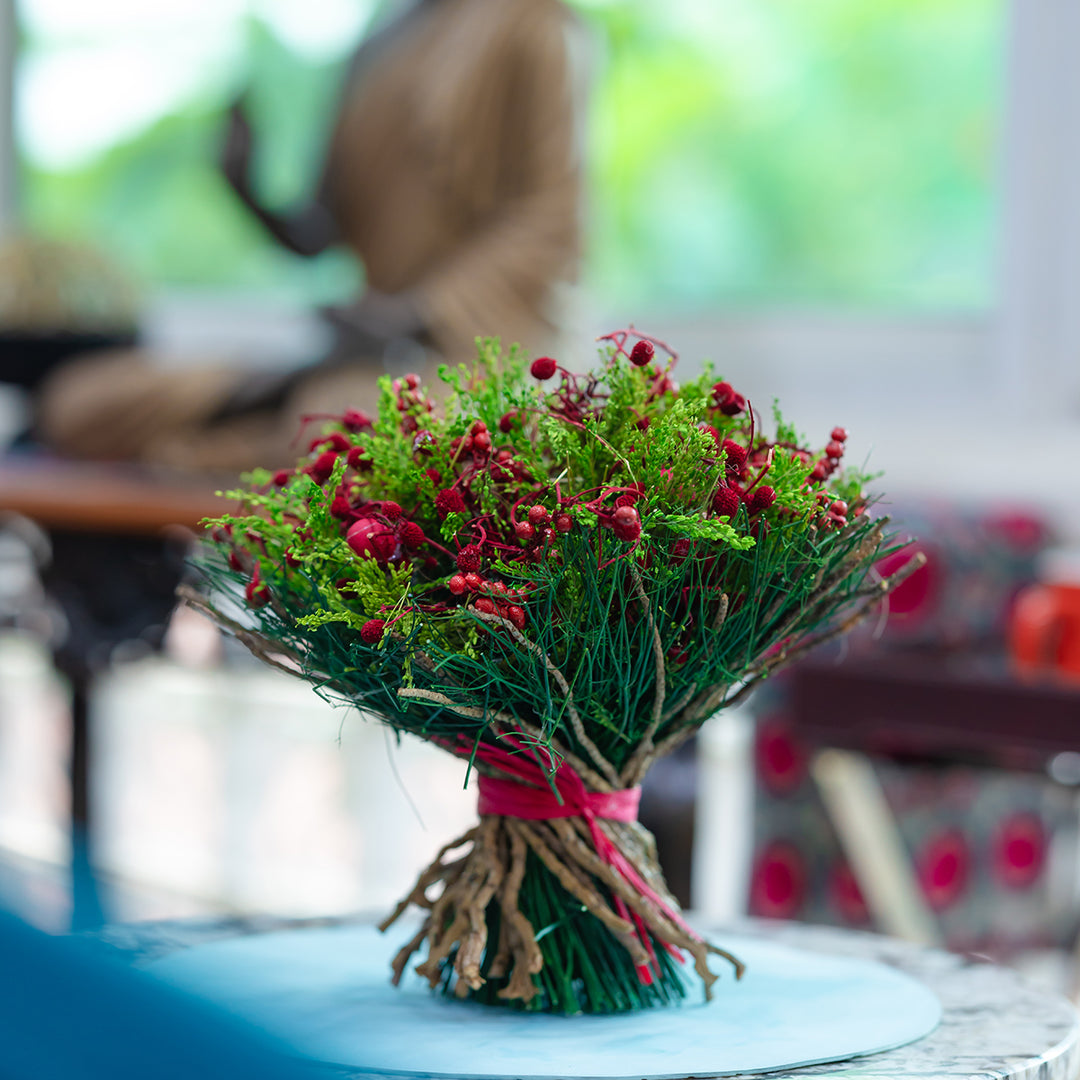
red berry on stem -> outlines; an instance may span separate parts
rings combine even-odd
[[[557,532],[563,534],[569,533],[573,526],[573,518],[567,514],[559,514],[554,521],[554,527]]]
[[[641,522],[639,512],[633,506],[623,506],[615,509],[611,518],[612,528],[618,538],[627,542],[633,542],[639,539],[641,532]]]
[[[464,500],[460,492],[453,488],[442,489],[436,496],[435,504],[439,517],[445,519],[450,513],[459,512],[464,512],[466,508]]]
[[[737,415],[745,410],[746,406],[746,400],[744,396],[738,393],[733,393],[731,397],[720,404],[720,411],[726,415],[731,416]]]
[[[539,503],[529,508],[528,513],[529,522],[534,526],[539,526],[545,523],[549,517],[549,511]]]
[[[478,574],[474,572],[470,572],[465,574],[464,580],[467,588],[471,591],[478,591],[484,583],[484,579]]]
[[[325,483],[332,473],[337,460],[337,455],[332,449],[322,453],[311,463],[306,467],[305,472],[319,484]]]
[[[833,429],[831,433],[831,439],[842,443],[845,442],[848,437],[846,429],[838,426]]]
[[[486,614],[495,614],[495,604],[490,598],[482,597],[474,601],[473,607],[477,611]]]
[[[828,464],[826,460],[822,459],[816,463],[810,475],[811,479],[818,482],[825,480],[829,474]]]
[[[416,547],[426,542],[426,537],[422,529],[417,523],[411,521],[407,521],[399,527],[399,536],[403,544],[409,547]]]
[[[280,470],[275,473],[273,480],[274,485],[278,487],[282,487],[286,485],[291,475],[291,472],[286,470]]]
[[[842,500],[835,500],[829,508],[831,513],[843,517],[848,513],[848,506],[846,502]]]
[[[720,516],[732,517],[737,513],[740,503],[740,498],[738,492],[731,488],[726,487],[718,489],[713,498],[713,510]]]
[[[522,607],[515,605],[511,605],[506,609],[506,614],[512,624],[519,630],[524,629],[526,622],[526,613]]]
[[[448,587],[452,594],[457,595],[462,595],[468,588],[465,577],[460,574],[455,574],[449,580]]]
[[[655,350],[653,346],[650,342],[643,340],[639,340],[633,347],[630,354],[630,362],[636,366],[642,367],[651,362],[655,354]]]
[[[740,473],[746,465],[747,450],[730,439],[724,439],[721,448],[726,456],[726,468],[728,472]]]
[[[456,563],[458,569],[463,572],[478,572],[482,564],[482,553],[480,547],[475,544],[468,544],[457,554]]]
[[[776,499],[776,494],[774,489],[766,484],[755,489],[751,495],[749,504],[752,512],[760,512],[767,509],[772,506]]]
[[[379,619],[372,619],[365,622],[360,629],[360,635],[363,642],[370,645],[378,644],[381,640],[385,629],[385,620]]]
[[[401,507],[398,503],[391,501],[383,501],[381,504],[381,513],[388,519],[393,522],[401,518],[403,512]]]
[[[838,459],[844,454],[844,447],[841,442],[834,440],[828,443],[825,449],[825,453],[829,458]]]
[[[492,443],[490,436],[486,431],[482,431],[473,436],[473,446],[475,450],[486,454],[491,449]]]
[[[534,539],[536,530],[533,525],[526,521],[518,522],[515,526],[515,531],[518,539],[525,542],[529,542]]]
[[[364,559],[370,557],[381,563],[386,562],[396,552],[397,540],[393,533],[381,522],[373,518],[364,517],[357,520],[346,533],[346,541],[355,553]]]
[[[499,430],[505,434],[509,434],[513,429],[516,423],[520,423],[520,416],[519,412],[515,410],[511,410],[503,415],[500,419],[498,424]]]
[[[347,409],[342,417],[342,423],[349,431],[358,432],[367,427],[371,427],[373,423],[372,419],[367,414],[360,410],[352,409]]]
[[[554,375],[558,366],[557,362],[554,358],[548,357],[539,357],[532,362],[530,369],[532,376],[540,381],[544,381]]]

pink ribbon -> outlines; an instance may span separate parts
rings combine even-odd
[[[552,774],[532,758],[516,736],[505,735],[500,739],[513,749],[481,743],[476,749],[476,757],[484,763],[498,769],[505,777],[480,776],[478,811],[481,815],[497,815],[530,820],[581,817],[587,822],[594,847],[600,859],[615,869],[634,889],[695,941],[701,940],[682,918],[649,884],[599,826],[600,819],[628,822],[637,821],[641,789],[635,788],[606,792],[588,792],[580,775],[564,760]],[[657,961],[644,921],[617,895],[614,899],[618,915],[636,927],[636,932],[652,963],[637,966],[639,980],[646,985],[652,984]],[[463,739],[457,743],[442,742],[445,747],[462,756],[471,756],[473,746]],[[666,952],[681,962],[685,961],[682,952],[669,942],[662,942]],[[535,751],[547,758],[550,770],[551,754],[538,746]]]

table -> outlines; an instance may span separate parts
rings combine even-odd
[[[737,923],[733,929],[791,945],[829,953],[877,960],[895,966],[929,985],[942,1001],[945,1016],[936,1031],[918,1042],[896,1050],[844,1063],[766,1074],[774,1080],[794,1080],[822,1076],[842,1076],[848,1080],[991,1080],[1073,1080],[1080,1072],[1080,1017],[1066,1000],[1028,984],[1011,971],[971,959],[868,934],[818,927],[755,920]],[[335,920],[285,921],[269,919],[217,919],[107,927],[96,936],[129,953],[139,964],[181,949],[227,937],[305,926],[336,925]],[[350,1080],[373,1080],[371,1074],[328,1069],[327,1075]]]
[[[52,643],[54,664],[70,682],[72,694],[70,767],[72,848],[73,928],[100,924],[101,913],[90,862],[91,800],[90,796],[91,742],[88,708],[90,688],[95,672],[107,664],[111,648],[123,641],[138,638],[157,625],[159,638],[173,606],[191,536],[202,518],[220,513],[226,504],[214,492],[227,485],[212,477],[187,476],[117,464],[67,461],[29,453],[0,458],[0,513],[27,517],[48,533],[52,549],[49,564],[41,570],[44,588],[63,611],[68,625],[63,639]]]

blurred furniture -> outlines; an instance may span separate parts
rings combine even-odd
[[[42,572],[43,586],[63,617],[50,642],[55,664],[71,684],[71,795],[73,926],[92,925],[102,919],[90,861],[90,810],[89,785],[91,749],[88,703],[93,676],[107,665],[114,648],[124,642],[141,640],[149,650],[159,644],[173,607],[190,537],[201,519],[222,509],[212,480],[184,478],[125,467],[96,463],[74,463],[26,455],[0,459],[0,514],[15,514],[32,520],[48,533],[52,555]]]
[[[838,647],[827,649],[767,687],[751,702],[757,721],[753,758],[758,785],[749,901],[751,913],[882,929],[915,940],[1004,957],[1070,949],[1080,924],[1079,863],[1080,693],[1062,681],[1024,679],[1015,674],[1005,646],[1015,598],[1036,579],[1037,562],[1051,535],[1044,523],[1025,513],[920,504],[894,507],[894,516],[917,537],[930,562],[891,596],[890,610]]]
[[[1073,1080],[1080,1068],[1080,1022],[1074,1009],[1062,999],[1027,984],[1012,972],[883,938],[826,928],[754,922],[737,924],[737,931],[826,954],[863,957],[895,966],[927,984],[940,998],[945,1013],[941,1025],[930,1035],[903,1048],[844,1063],[785,1071],[788,1080],[841,1074],[851,1080],[908,1080],[915,1077],[942,1080],[989,1076],[1001,1079],[1039,1077],[1043,1080]],[[333,920],[314,920],[304,923],[275,920],[218,919],[107,927],[97,936],[127,952],[141,966],[174,951],[240,935],[335,924]],[[360,1076],[340,1067],[331,1074],[343,1078]],[[738,988],[729,982],[718,994],[738,994]],[[722,937],[723,929],[710,931],[710,936]]]

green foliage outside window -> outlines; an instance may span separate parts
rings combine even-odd
[[[681,0],[628,3],[582,2],[577,5],[594,31],[596,66],[590,110],[590,237],[585,278],[599,301],[639,310],[766,306],[946,310],[984,307],[989,303],[994,210],[994,144],[1000,81],[1002,7],[988,0]],[[224,79],[125,140],[66,168],[23,158],[23,204],[28,223],[43,232],[96,241],[154,284],[274,291],[308,304],[348,296],[361,273],[341,251],[307,263],[275,249],[214,171],[223,113],[236,86]],[[298,55],[256,19],[248,18],[245,63],[265,153],[259,164],[263,191],[278,204],[303,198],[317,180],[318,163],[336,105],[346,52],[333,62]],[[51,43],[27,37],[26,54],[49,50]]]

